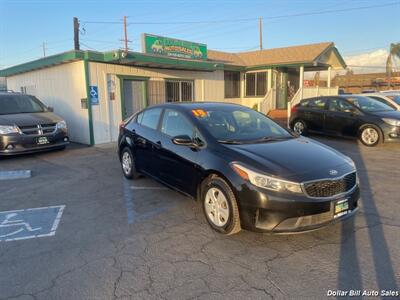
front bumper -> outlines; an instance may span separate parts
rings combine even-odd
[[[69,138],[66,131],[59,130],[51,134],[41,135],[34,135],[16,134],[0,136],[0,156],[5,156],[23,154],[32,153],[42,151],[50,150],[56,148],[60,148],[66,146],[69,142]],[[48,139],[48,143],[44,144],[38,144],[38,138],[45,137]]]
[[[277,233],[293,233],[313,230],[342,220],[350,217],[354,215],[358,209],[358,203],[360,196],[360,192],[358,183],[354,188],[344,195],[328,199],[314,199],[303,196],[284,195],[273,192],[268,192],[258,188],[247,186],[238,192],[240,215],[242,227],[249,230],[255,231]],[[337,202],[346,199],[348,206],[348,210],[341,215],[335,215],[335,206]]]
[[[381,126],[384,136],[384,141],[385,143],[390,142],[400,142],[400,127],[398,126],[393,126],[386,124],[383,126]]]

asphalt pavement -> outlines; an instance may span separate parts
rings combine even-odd
[[[354,141],[313,137],[352,157],[358,167],[362,191],[360,210],[355,218],[314,232],[292,235],[271,235],[245,231],[233,236],[222,236],[212,231],[206,223],[200,206],[194,201],[147,178],[130,181],[123,178],[114,146],[90,147],[72,145],[66,150],[4,159],[0,160],[0,170],[31,170],[31,177],[24,179],[0,180],[0,254],[0,299],[216,299],[321,299],[342,291],[358,290],[372,293],[386,291],[399,291],[400,279],[400,145],[385,145],[375,148],[367,148]],[[9,231],[16,223],[24,227],[23,231]]]

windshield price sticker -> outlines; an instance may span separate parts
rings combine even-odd
[[[207,117],[208,113],[207,115],[207,112],[201,109],[195,109],[197,110],[192,110],[193,115],[198,118],[203,118]]]

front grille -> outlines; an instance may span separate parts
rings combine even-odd
[[[19,126],[20,129],[23,134],[30,135],[40,135],[53,133],[56,129],[56,123],[47,123],[49,124],[44,124],[25,126]]]
[[[356,185],[357,177],[356,172],[348,174],[343,177],[330,180],[331,179],[310,182],[304,184],[305,191],[308,196],[321,198],[330,197],[346,192],[352,189]]]

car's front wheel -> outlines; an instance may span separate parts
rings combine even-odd
[[[378,145],[382,140],[382,134],[379,128],[374,125],[370,124],[361,128],[359,136],[360,141],[365,145],[371,147]]]
[[[219,233],[231,235],[241,231],[239,211],[235,195],[229,185],[220,176],[213,175],[208,177],[203,184],[202,201],[204,214],[210,226]]]
[[[135,179],[139,177],[140,175],[137,171],[135,165],[135,161],[132,152],[129,147],[125,147],[121,152],[121,165],[124,176],[128,179]]]

